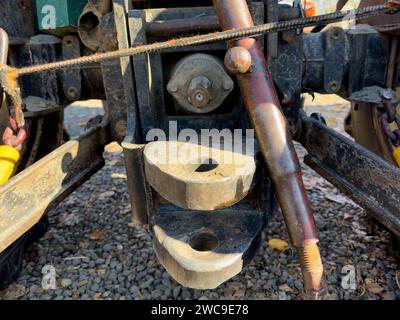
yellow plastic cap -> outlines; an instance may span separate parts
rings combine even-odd
[[[15,149],[9,146],[0,146],[0,185],[1,185],[8,181],[12,174],[14,170],[15,165],[19,159],[20,155],[18,151]]]

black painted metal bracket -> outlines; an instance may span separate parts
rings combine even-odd
[[[301,142],[309,153],[305,159],[305,163],[330,182],[361,206],[368,210],[370,214],[393,232],[400,236],[400,170],[360,145],[352,141],[336,131],[328,127],[321,122],[312,118],[304,118],[303,123],[303,137]]]

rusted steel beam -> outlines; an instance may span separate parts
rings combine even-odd
[[[303,122],[304,134],[301,142],[309,153],[305,159],[305,163],[334,185],[361,206],[367,209],[370,214],[393,232],[400,236],[400,184],[400,169],[390,164],[370,151],[320,122],[312,118],[304,118]]]
[[[79,186],[87,180],[104,165],[103,155],[104,147],[108,142],[108,127],[104,121],[101,126],[93,128],[77,140],[72,140],[66,143],[11,179],[5,184],[0,187],[0,253],[4,250],[37,223],[50,206],[56,205]]]
[[[317,245],[318,240],[313,217],[303,183],[300,165],[294,147],[271,76],[268,71],[264,54],[257,40],[252,38],[247,38],[229,43],[229,47],[242,47],[250,53],[252,61],[252,66],[249,72],[237,75],[238,82],[264,158],[275,186],[280,204],[286,223],[292,244],[297,248],[299,254],[307,297],[316,298],[321,288],[321,283],[323,275],[323,269]],[[223,30],[248,28],[254,25],[249,9],[245,0],[230,1],[226,0],[213,0],[216,11]]]
[[[183,34],[198,33],[202,32],[204,33],[209,32],[220,31],[220,27],[217,16],[205,16],[203,17],[199,17],[192,19],[176,19],[163,22],[153,22],[146,25],[146,33],[150,36],[166,37],[179,34]]]
[[[148,220],[154,212],[154,204],[152,191],[146,180],[144,168],[144,158],[143,154],[145,145],[131,143],[132,139],[125,139],[122,143],[124,153],[125,169],[126,167],[128,189],[130,197],[130,201],[132,212],[132,220],[135,225],[144,225],[148,224]]]

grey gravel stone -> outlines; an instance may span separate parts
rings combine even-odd
[[[72,280],[67,278],[65,278],[61,280],[61,286],[64,288],[68,287],[72,284]]]
[[[151,295],[152,298],[157,300],[158,299],[160,298],[162,294],[161,290],[157,289],[153,291]]]
[[[181,292],[182,288],[181,286],[176,286],[178,287],[174,288],[173,293],[174,298],[177,299],[179,296]]]

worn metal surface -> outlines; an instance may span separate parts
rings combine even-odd
[[[199,132],[203,128],[215,128],[219,130],[227,128],[249,128],[248,120],[243,115],[243,102],[238,96],[237,88],[225,99],[223,104],[213,112],[212,117],[207,117],[203,115],[184,112],[168,92],[166,88],[171,72],[176,64],[187,55],[203,52],[220,58],[224,58],[225,48],[224,43],[213,43],[184,48],[178,48],[162,53],[153,53],[146,55],[134,56],[133,60],[139,112],[142,131],[142,139],[144,140],[149,130],[153,128],[160,128],[167,132],[169,131],[169,121],[176,121],[178,129],[190,128]],[[153,23],[158,23],[162,24],[179,19],[190,21],[199,17],[216,17],[214,7],[183,7],[181,8],[168,8],[137,10],[130,10],[129,15],[129,21],[131,41],[131,46],[138,46],[149,43],[169,40],[169,38],[151,35],[146,30],[147,26]],[[263,3],[254,3],[253,10],[254,17],[257,25],[262,24],[264,20]],[[185,37],[190,30],[181,34]]]
[[[321,32],[304,34],[303,39],[303,70],[301,82],[302,91],[310,91],[325,93],[336,93],[345,98],[365,87],[376,85],[381,86],[385,86],[385,73],[389,51],[389,43],[388,39],[377,32],[373,27],[366,25],[358,25],[354,29],[344,30],[337,27]],[[294,89],[298,87],[292,85]]]
[[[377,86],[372,86],[370,87],[366,87],[359,91],[353,93],[349,99],[352,103],[352,107],[350,117],[351,124],[355,121],[361,122],[365,122],[365,119],[360,115],[369,114],[370,116],[370,127],[363,130],[354,130],[350,129],[350,133],[359,144],[366,147],[377,154],[381,154],[388,163],[397,164],[393,156],[393,147],[390,140],[385,133],[384,127],[389,129],[387,125],[383,126],[381,122],[381,115],[385,108],[384,105],[389,103],[395,106],[398,104],[398,99],[394,91]],[[384,94],[393,96],[391,100],[382,99]],[[376,138],[372,139],[370,135],[365,133],[369,131],[373,131]],[[387,132],[391,134],[391,129]],[[394,140],[397,140],[396,135]]]
[[[324,72],[324,79],[323,83],[325,91],[331,94],[339,92],[341,89],[345,71],[344,64],[346,60],[346,38],[345,33],[343,29],[338,27],[333,27],[324,32],[325,41]]]
[[[78,20],[78,30],[79,36],[84,45],[96,52],[99,48],[101,39],[103,36],[100,27],[101,21],[106,14],[111,11],[111,0],[89,0],[87,4],[84,8]]]
[[[400,19],[399,15],[393,15],[389,16],[383,14],[378,16],[370,18],[363,22],[373,26],[380,32],[391,34],[396,36],[400,35]],[[361,0],[360,8],[362,8],[373,5],[384,4],[387,0]]]
[[[395,233],[400,236],[400,185],[396,182],[400,181],[400,170],[360,145],[355,143],[334,130],[329,128],[322,123],[312,118],[306,118],[303,120],[304,130],[304,135],[301,142],[307,150],[309,154],[305,159],[305,163],[315,170],[356,202],[365,208],[379,221]]]
[[[320,25],[327,21],[331,23],[339,21],[344,18],[347,14],[353,14],[355,19],[359,20],[376,15],[380,13],[392,13],[397,12],[397,6],[388,8],[388,5],[379,5],[351,11],[337,12],[330,14],[311,17],[276,23],[269,23],[258,26],[254,26],[238,30],[234,29],[208,34],[182,38],[173,40],[117,50],[114,52],[110,52],[99,54],[89,57],[85,57],[52,63],[49,63],[39,66],[19,68],[12,70],[17,76],[26,74],[30,74],[69,67],[73,65],[82,65],[106,61],[118,58],[171,50],[224,41],[228,41],[261,35],[268,33],[291,30],[314,25]]]
[[[124,154],[125,167],[127,174],[128,191],[129,191],[133,222],[137,225],[146,225],[153,214],[155,209],[154,206],[154,201],[152,191],[150,186],[146,180],[144,164],[144,158],[143,154],[145,145],[130,143],[131,139],[127,138],[122,143]]]
[[[103,122],[100,127],[93,128],[78,140],[72,140],[66,143],[11,179],[5,184],[0,187],[0,253],[39,221],[48,208],[60,201],[84,182],[104,165],[103,154],[104,146],[108,141],[107,123]]]
[[[174,279],[184,286],[197,289],[213,289],[237,274],[249,263],[257,251],[261,241],[262,215],[253,211],[243,211],[219,210],[220,211],[204,212],[193,211],[187,212],[172,212],[157,214],[154,220],[154,248],[158,258]]]
[[[61,43],[61,39],[53,35],[39,34],[29,39],[26,45],[19,50],[19,63],[24,66],[29,65],[35,65],[47,62],[58,61]],[[45,73],[33,75],[25,75],[20,78],[21,88],[23,96],[29,96],[29,95],[42,97],[60,104],[64,98],[62,87],[61,87],[57,71],[50,71]]]
[[[225,70],[224,66],[221,60],[211,55],[199,53],[187,56],[177,63],[173,71],[167,86],[167,90],[176,100],[181,107],[187,112],[198,114],[208,113],[220,107],[226,98],[234,88],[234,84],[232,80]]]
[[[58,104],[54,103],[54,101],[44,99],[40,97],[30,96],[29,96],[25,98],[24,97],[23,102],[25,107],[24,116],[26,118],[31,118],[43,116],[51,113],[63,111],[63,106]]]
[[[300,165],[294,147],[284,116],[280,107],[280,102],[271,77],[267,69],[265,58],[260,46],[256,39],[248,38],[229,43],[229,46],[241,46],[248,50],[252,57],[253,66],[250,73],[237,75],[243,98],[257,136],[261,151],[276,189],[279,203],[286,223],[291,241],[303,258],[300,259],[306,293],[310,298],[317,297],[320,290],[323,271],[318,251],[318,255],[308,256],[307,248],[314,247],[318,240],[313,217],[303,182]],[[216,11],[223,29],[252,27],[253,22],[245,0],[237,1],[233,4],[226,0],[213,0]]]
[[[101,62],[102,75],[107,101],[107,111],[110,116],[111,132],[113,139],[120,142],[124,139],[127,134],[127,129],[129,125],[136,134],[138,128],[136,122],[137,111],[136,108],[136,93],[134,85],[134,81],[131,61],[129,57],[121,57],[123,58]],[[130,48],[126,17],[131,4],[129,0],[113,0],[113,10],[115,25],[115,31],[119,49]]]
[[[66,98],[70,101],[78,101],[81,97],[82,84],[81,69],[80,65],[75,67],[63,70],[61,77],[62,77],[62,82],[64,94]],[[64,59],[69,59],[79,57],[81,56],[81,52],[79,38],[74,35],[68,35],[63,38],[62,43],[62,55]]]
[[[245,154],[218,149],[190,143],[175,141],[159,141],[147,144],[144,153],[146,177],[151,186],[165,199],[181,208],[195,210],[214,210],[228,207],[244,198],[249,191],[252,184],[256,168],[255,162],[253,157]]]
[[[201,16],[191,19],[177,19],[158,22],[157,21],[147,24],[146,28],[146,32],[149,36],[160,37],[168,37],[181,34],[207,32],[219,31],[220,27],[218,19],[216,16]]]
[[[0,27],[4,29],[14,41],[26,39],[34,35],[36,31],[35,17],[35,13],[36,9],[35,1],[15,0],[2,0],[1,4]]]
[[[109,12],[102,18],[99,25],[100,35],[99,42],[99,46],[98,51],[103,52],[114,51],[118,49],[118,41],[116,37],[116,24],[113,12]]]
[[[224,59],[224,63],[229,72],[233,74],[242,74],[246,73],[250,70],[252,63],[251,56],[250,54],[245,48],[241,47],[233,47],[228,50],[226,54]]]

